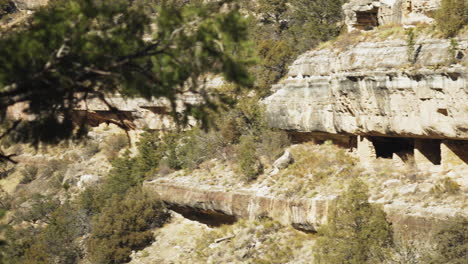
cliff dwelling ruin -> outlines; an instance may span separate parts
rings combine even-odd
[[[410,25],[418,23],[431,23],[433,20],[430,15],[438,8],[441,0],[383,0],[379,1],[371,0],[353,0],[344,5],[343,9],[345,14],[345,20],[348,27],[348,31],[359,30],[370,30],[380,25],[393,24],[397,24]]]
[[[288,131],[295,142],[313,141],[320,143],[328,140],[357,154],[361,161],[367,163],[377,159],[392,159],[396,165],[413,164],[416,169],[451,169],[460,166],[464,169],[468,168],[468,110],[466,105],[468,101],[466,78],[467,74],[465,65],[468,61],[464,54],[468,48],[468,40],[462,37],[457,39],[459,46],[455,52],[456,63],[452,65],[445,64],[451,41],[438,39],[424,40],[419,43],[418,66],[410,73],[404,70],[408,65],[406,41],[361,42],[343,52],[330,49],[311,51],[300,56],[290,67],[288,77],[273,87],[274,94],[264,100],[270,125]],[[381,25],[393,24],[410,25],[417,23],[433,23],[430,15],[440,4],[439,0],[353,0],[343,6],[348,31],[359,30],[369,30]],[[448,65],[437,70],[431,70],[435,65]]]

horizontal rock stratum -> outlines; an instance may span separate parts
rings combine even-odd
[[[155,193],[171,208],[178,208],[185,212],[192,211],[196,213],[216,215],[223,215],[232,216],[236,219],[255,219],[266,217],[273,219],[285,225],[290,225],[303,230],[316,231],[319,226],[327,222],[329,209],[335,204],[337,196],[318,196],[314,198],[284,198],[259,195],[252,191],[230,191],[212,186],[188,186],[155,180],[145,182],[144,187],[148,192]],[[427,208],[405,203],[391,203],[384,206],[388,221],[392,224],[395,234],[406,240],[421,240],[430,243],[432,236],[441,223],[453,217],[461,211],[441,207]]]
[[[311,51],[300,56],[291,66],[287,78],[273,87],[274,93],[264,100],[269,123],[272,127],[299,132],[319,132],[377,136],[425,137],[429,138],[468,139],[468,89],[467,85],[468,39],[464,38],[455,41],[431,39],[418,42],[410,48],[405,40],[392,40],[380,42],[363,42],[352,45],[347,50],[327,49]],[[456,63],[450,65],[449,60]]]
[[[259,196],[254,193],[238,191],[234,192],[227,192],[222,189],[218,190],[212,186],[208,188],[193,188],[174,184],[157,182],[146,182],[144,187],[151,192],[157,193],[164,202],[172,206],[183,207],[202,213],[211,214],[223,214],[237,218],[254,219],[266,217],[274,219],[286,225],[290,224],[298,228],[314,231],[318,226],[325,223],[329,206],[334,202],[335,196],[310,199],[285,199],[263,196]]]

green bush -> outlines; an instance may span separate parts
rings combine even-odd
[[[133,173],[139,176],[144,178],[149,175],[150,175],[158,169],[162,156],[160,149],[160,140],[158,132],[153,132],[148,130],[141,134],[139,140],[136,144],[138,149],[138,153],[134,160],[135,160],[133,167]]]
[[[318,230],[319,237],[315,246],[315,262],[324,264],[335,263],[351,264],[382,263],[385,256],[385,248],[389,248],[392,242],[390,225],[386,221],[384,212],[381,208],[371,204],[368,202],[369,196],[366,184],[359,180],[353,179],[348,188],[338,200],[335,210],[330,215],[329,222]]]
[[[68,203],[65,203],[55,210],[51,215],[47,226],[36,236],[33,244],[24,251],[24,264],[32,264],[65,263],[77,263],[83,254],[82,249],[76,240],[79,237],[85,234],[87,228],[86,223],[82,221],[77,210]]]
[[[32,166],[28,165],[22,170],[22,180],[21,178],[20,184],[26,184],[31,182],[36,179],[38,173],[38,169],[36,166]]]
[[[427,263],[434,264],[440,263],[461,264],[466,264],[468,253],[468,219],[460,216],[458,216],[445,225],[438,231],[434,237],[434,240],[436,244],[434,251],[429,257]]]
[[[40,220],[44,222],[48,222],[52,213],[60,206],[60,201],[51,196],[48,196],[40,194],[33,194],[28,200],[29,207],[23,208],[22,210],[18,210],[15,215],[16,221],[19,223],[23,221],[30,222],[35,222]]]
[[[435,16],[436,23],[437,27],[442,33],[444,37],[454,37],[464,26],[468,24],[468,9],[466,0],[442,0],[440,8],[436,11]]]
[[[415,32],[413,28],[410,28],[405,31],[406,35],[407,49],[407,58],[408,62],[412,65],[415,64],[415,63],[417,59],[415,52],[415,43],[416,45],[415,38]]]
[[[184,134],[175,132],[173,133],[169,133],[164,136],[161,141],[160,148],[161,154],[162,152],[162,157],[161,162],[170,168],[177,170],[182,169],[182,163],[180,159],[180,156],[178,152],[180,144],[180,141]]]
[[[268,161],[272,163],[283,153],[285,148],[291,144],[289,137],[287,133],[283,131],[274,131],[267,129],[261,134],[261,138],[260,143],[258,147],[258,153],[262,156],[267,157]]]
[[[49,178],[55,175],[65,173],[68,168],[69,164],[69,162],[64,160],[52,159],[45,163],[41,171],[41,176],[47,178]]]
[[[118,156],[119,151],[128,146],[129,146],[129,140],[126,134],[122,133],[118,134],[115,134],[108,137],[106,139],[104,142],[103,150],[105,151],[106,155],[109,160],[112,160]]]
[[[213,137],[213,133],[207,133],[197,128],[195,128],[190,131],[186,132],[184,137],[181,140],[181,145],[179,151],[180,158],[179,158],[181,165],[184,169],[194,169],[198,167],[201,163],[214,157],[215,157],[216,147],[216,138]],[[214,142],[210,142],[210,140],[214,140]]]
[[[8,260],[7,264],[24,264],[25,260],[25,253],[34,243],[38,234],[40,233],[40,228],[33,228],[32,226],[28,226],[24,228],[17,228],[15,229],[11,226],[9,226],[4,233],[6,244],[2,250],[3,255],[4,259]]]
[[[159,227],[168,220],[169,215],[159,201],[148,193],[138,188],[130,190],[122,200],[115,196],[110,199],[108,204],[103,208],[101,214],[97,215],[92,223],[92,231],[88,243],[88,248],[91,262],[96,264],[107,263],[124,263],[129,261],[132,250],[140,250],[151,243],[154,239],[151,229],[155,227]]]
[[[9,13],[11,13],[16,9],[15,5],[12,1],[8,0],[0,0],[0,18],[1,18],[5,15]]]
[[[239,168],[240,171],[246,180],[249,181],[253,180],[263,171],[263,167],[258,159],[256,152],[256,146],[255,141],[253,136],[243,136],[240,138],[240,142],[236,152],[236,157]]]

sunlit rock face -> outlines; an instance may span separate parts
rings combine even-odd
[[[430,39],[417,42],[414,47],[416,51],[414,57],[409,58],[408,53],[409,48],[404,40],[396,40],[373,43],[369,42],[358,43],[344,51],[329,49],[308,52],[302,55],[293,63],[285,80],[273,87],[274,93],[264,100],[269,124],[273,127],[292,131],[307,132],[320,132],[375,136],[419,137],[468,140],[468,115],[467,58],[468,38],[458,40],[455,63],[450,65],[450,41]]]
[[[190,185],[185,185],[166,183],[162,181],[155,180],[144,183],[144,187],[147,191],[157,194],[159,198],[171,208],[181,213],[186,217],[211,225],[225,224],[240,219],[247,219],[270,218],[285,225],[291,225],[298,229],[315,232],[319,226],[327,222],[331,210],[336,202],[336,196],[326,196],[318,195],[313,198],[284,198],[258,195],[254,192],[242,191],[230,191],[212,186]],[[429,242],[440,224],[457,214],[458,210],[441,207],[433,208],[425,208],[405,203],[387,203],[383,207],[387,215],[387,219],[391,222],[396,235],[406,240]]]
[[[21,10],[34,10],[39,8],[39,7],[47,5],[47,3],[50,1],[46,0],[13,0],[14,3],[17,8]]]
[[[417,23],[431,23],[434,21],[432,17],[434,12],[440,5],[440,0],[382,0],[378,1],[372,0],[353,0],[343,6],[343,10],[345,15],[345,20],[348,30],[348,31],[359,30],[368,30],[380,25],[397,24],[409,25]]]

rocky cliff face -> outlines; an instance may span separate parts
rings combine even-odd
[[[172,184],[157,180],[144,183],[145,188],[151,192],[157,193],[161,199],[173,209],[184,214],[201,215],[210,215],[215,219],[226,220],[226,216],[231,216],[235,219],[256,219],[264,217],[273,219],[285,225],[291,225],[298,229],[315,232],[320,225],[326,223],[329,210],[336,200],[337,196],[318,196],[314,198],[282,198],[259,195],[251,191],[229,191],[211,186],[186,186],[179,184]],[[419,244],[430,243],[432,235],[439,229],[440,223],[461,212],[454,210],[449,210],[438,207],[434,208],[428,207],[426,208],[404,203],[384,204],[384,209],[387,214],[387,218],[392,224],[396,237],[406,240],[420,240]]]
[[[345,15],[345,20],[348,27],[348,31],[352,31],[356,29],[360,29],[369,30],[376,26],[390,24],[398,24],[409,25],[419,23],[431,23],[434,21],[431,16],[440,4],[440,0],[365,0],[352,0],[343,6],[343,10]]]
[[[286,79],[274,87],[274,94],[264,100],[267,110],[267,117],[271,126],[282,129],[303,132],[321,132],[381,136],[424,137],[435,138],[468,139],[468,110],[467,63],[468,38],[459,38],[456,47],[452,48],[449,40],[430,39],[419,41],[413,46],[408,46],[406,40],[391,40],[380,42],[361,42],[343,51],[333,48],[312,51],[301,55],[292,65]],[[457,63],[447,66],[450,59],[455,59]]]
[[[12,1],[18,9],[23,10],[33,10],[37,9],[42,6],[44,6],[48,4],[49,0],[14,0]]]
[[[167,183],[155,182],[147,182],[146,187],[150,191],[158,194],[162,200],[177,210],[188,211],[204,214],[233,216],[237,219],[239,218],[256,219],[264,217],[271,218],[286,225],[292,225],[298,228],[314,231],[320,225],[325,223],[328,211],[328,209],[336,197],[332,196],[326,196],[309,199],[289,199],[261,196],[253,192],[242,191],[228,192],[225,190],[206,186],[204,187],[196,188]]]

